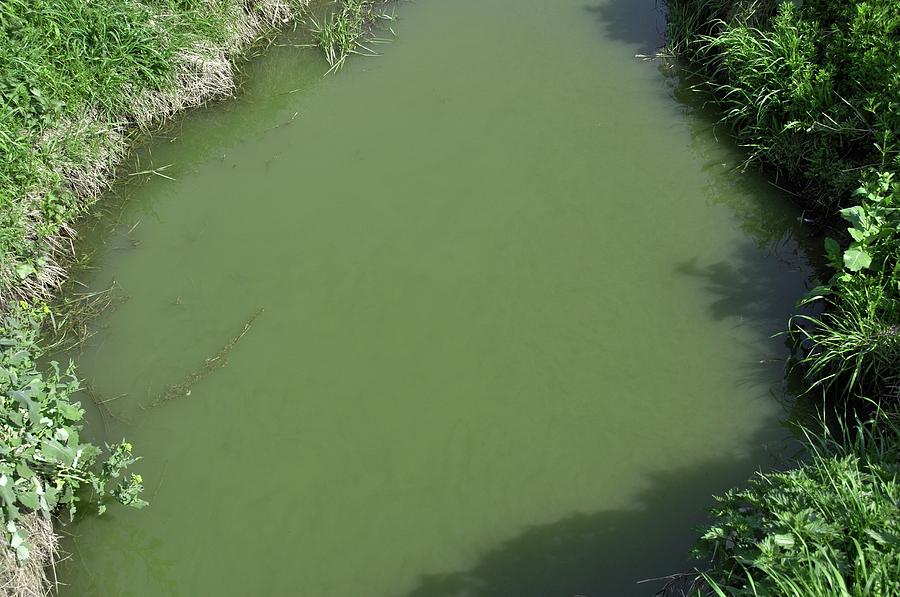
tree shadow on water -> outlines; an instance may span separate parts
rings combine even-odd
[[[743,484],[762,455],[758,451],[754,456],[730,459],[719,458],[682,470],[674,470],[651,475],[648,488],[635,497],[630,507],[574,514],[553,523],[534,526],[480,556],[471,569],[426,575],[405,597],[621,597],[654,595],[665,584],[664,580],[641,581],[689,570],[697,563],[690,559],[689,552],[696,538],[695,529],[706,521],[705,507],[712,505],[711,495],[722,492],[729,486]]]
[[[657,0],[602,0],[598,3],[585,6],[585,10],[594,16],[601,27],[604,38],[636,46],[637,51],[648,54],[652,53],[664,45],[665,29],[665,21],[663,12]]]
[[[809,286],[813,271],[801,250],[788,238],[784,243],[773,245],[768,253],[748,240],[739,243],[725,259],[706,264],[700,264],[698,257],[678,263],[674,267],[677,273],[700,280],[709,296],[709,310],[712,317],[717,320],[734,317],[757,324],[762,333],[773,333],[783,328],[787,319],[795,310],[795,302]],[[768,329],[772,325],[778,326],[776,330]]]

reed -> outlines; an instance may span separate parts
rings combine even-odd
[[[322,16],[308,15],[306,20],[315,38],[316,44],[322,49],[330,67],[329,72],[333,72],[342,68],[350,55],[374,56],[378,54],[371,46],[388,40],[376,37],[372,33],[377,21],[392,21],[395,17],[393,11],[387,10],[391,3],[384,0],[342,0],[337,2]]]

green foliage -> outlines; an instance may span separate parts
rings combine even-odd
[[[307,18],[317,44],[322,50],[331,68],[329,72],[342,68],[350,54],[373,55],[377,54],[368,46],[385,40],[374,38],[367,38],[377,20],[393,20],[393,15],[385,10],[389,0],[335,0],[333,9],[329,11],[320,19],[310,14]]]
[[[847,230],[853,241],[838,261],[833,253],[829,251],[829,260],[837,270],[846,269],[849,273],[845,273],[840,277],[846,281],[852,273],[868,270],[874,274],[900,280],[897,269],[900,250],[900,183],[895,182],[893,173],[881,173],[857,190],[856,194],[860,199],[860,204],[840,210],[840,215],[852,225]],[[832,239],[826,239],[826,247],[832,247],[837,243]]]
[[[830,237],[825,243],[826,256],[837,273],[827,286],[815,290],[812,298],[828,300],[829,311],[820,317],[795,317],[792,326],[806,350],[807,375],[811,387],[837,388],[851,396],[897,397],[900,392],[900,318],[900,271],[898,267],[900,212],[900,194],[894,172],[900,172],[900,3],[893,0],[808,0],[803,2],[768,0],[668,0],[670,45],[706,72],[711,93],[723,109],[723,121],[730,125],[738,141],[750,150],[748,161],[762,161],[803,191],[806,202],[824,220],[837,213],[849,222],[847,246]]]
[[[822,301],[828,307],[821,316],[794,316],[790,326],[804,352],[801,360],[810,388],[820,388],[841,399],[869,397],[896,410],[900,404],[900,189],[895,177],[900,170],[900,1],[886,0],[667,0],[669,48],[698,65],[737,140],[749,150],[748,162],[758,161],[799,190],[804,201],[823,222],[837,214],[849,224],[846,239],[825,239],[825,254],[835,273],[827,284],[813,290],[805,302]],[[700,595],[883,596],[900,594],[900,431],[895,421],[879,412],[879,416],[842,435],[841,442],[810,435],[810,459],[794,470],[760,475],[745,490],[728,492],[713,511],[714,522],[699,542],[699,553],[710,558],[710,569],[702,575]]]
[[[900,581],[900,443],[896,424],[882,413],[875,419],[862,423],[838,442],[826,435],[812,438],[809,459],[794,470],[758,475],[745,490],[733,490],[720,497],[712,513],[714,520],[701,537],[696,555],[709,559],[712,567],[703,576],[706,585],[699,593],[741,596],[796,596],[875,597],[896,595]]]
[[[838,242],[830,237],[825,242],[826,254],[835,272],[829,286],[817,288],[808,300],[829,300],[829,309],[822,317],[801,316],[795,317],[793,329],[809,346],[802,361],[807,367],[806,373],[812,387],[838,387],[845,396],[873,396],[889,399],[900,399],[900,232],[900,187],[891,174],[883,173],[871,177],[856,193],[860,201],[858,205],[841,210],[841,215],[850,225],[848,232],[852,242],[842,252]]]
[[[121,130],[122,124],[150,118],[140,101],[148,94],[166,94],[185,84],[178,75],[190,54],[212,60],[221,59],[217,52],[234,50],[242,34],[237,28],[237,22],[264,2],[257,0],[4,0],[0,7],[0,215],[0,303],[7,303],[10,296],[27,296],[28,292],[16,292],[27,281],[38,287],[46,282],[45,270],[54,251],[49,241],[87,208],[85,188],[95,188],[103,170],[95,171],[95,164],[103,164],[104,156],[122,151],[121,140],[108,136],[108,130]],[[287,0],[293,4],[302,4],[305,0]]]
[[[56,362],[51,362],[48,371],[40,371],[35,363],[42,354],[35,341],[43,316],[49,312],[45,306],[33,308],[23,303],[4,319],[0,331],[0,523],[9,546],[15,550],[19,559],[27,559],[29,551],[27,540],[17,528],[16,521],[26,512],[37,511],[47,517],[60,510],[74,516],[81,487],[91,487],[98,499],[98,512],[103,513],[109,498],[137,509],[147,505],[139,496],[143,488],[140,475],[124,476],[124,470],[135,461],[130,444],[123,442],[107,447],[109,455],[99,468],[97,462],[102,450],[79,439],[84,411],[78,402],[72,402],[69,397],[80,388],[72,367],[63,373]]]
[[[898,401],[900,388],[900,302],[895,291],[890,291],[880,278],[857,274],[842,282],[828,298],[831,307],[821,316],[796,316],[791,329],[809,346],[802,360],[811,388],[837,389],[840,397],[848,399],[863,396],[875,396],[886,401]]]
[[[730,125],[739,141],[751,151],[748,159],[762,161],[803,191],[809,204],[830,213],[857,186],[860,169],[900,170],[900,4],[894,0],[782,2],[743,0],[668,0],[670,45],[707,71],[714,96],[724,109],[724,121]]]

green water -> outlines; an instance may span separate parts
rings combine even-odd
[[[651,595],[659,585],[635,582],[681,570],[710,495],[771,464],[784,439],[783,339],[769,338],[782,327],[809,276],[796,212],[765,182],[730,172],[739,160],[659,63],[634,59],[657,45],[661,23],[653,1],[421,0],[399,6],[398,37],[379,58],[356,58],[339,74],[322,79],[326,66],[314,51],[279,45],[247,64],[240,97],[185,116],[136,152],[134,170],[170,165],[165,177],[124,177],[106,204],[128,200],[83,234],[81,249],[97,252],[80,280],[96,291],[116,280],[126,301],[100,318],[78,361],[109,413],[90,407],[92,441],[128,439],[136,445],[151,507],[141,512],[116,508],[99,518],[88,516],[67,527],[64,595],[298,595],[314,597],[545,597]],[[149,404],[227,345],[259,307],[264,310],[219,368],[180,398],[152,408]]]

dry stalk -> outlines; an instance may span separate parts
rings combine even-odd
[[[228,355],[251,328],[253,323],[262,314],[263,309],[259,308],[248,318],[239,334],[234,337],[214,355],[207,358],[203,364],[189,373],[182,381],[175,385],[169,387],[162,393],[148,406],[156,407],[175,399],[190,396],[193,386],[210,376],[214,372],[226,364]]]

